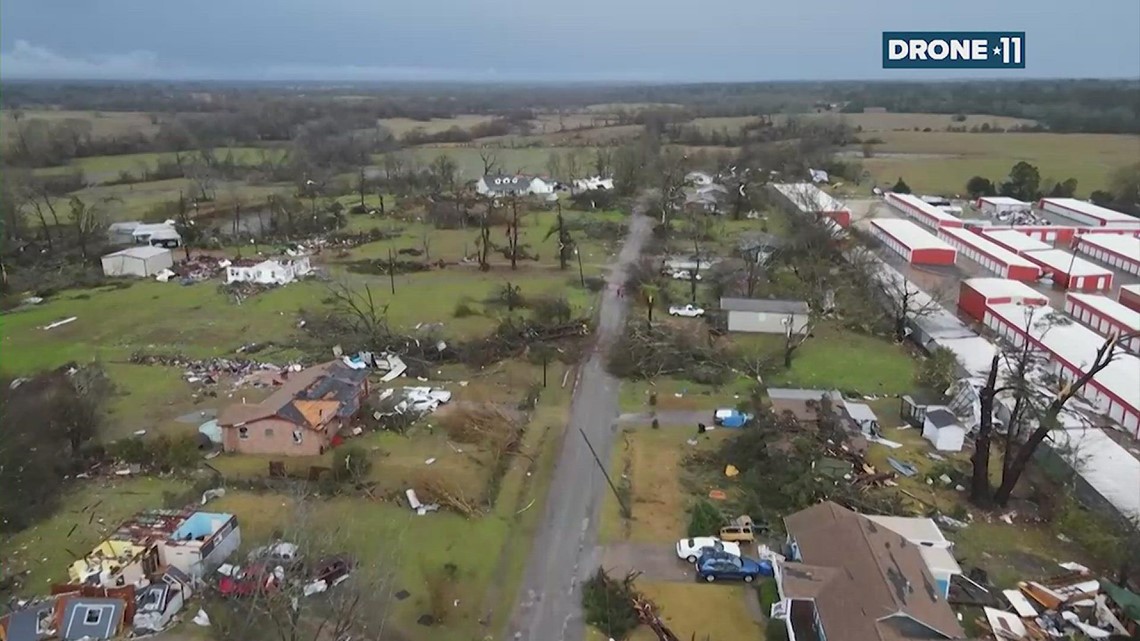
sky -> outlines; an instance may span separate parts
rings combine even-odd
[[[162,80],[580,82],[717,82],[787,80],[1124,77],[1140,79],[1140,0],[808,0],[494,0],[130,0],[4,0],[0,5],[0,78]],[[1026,31],[1026,69],[981,72],[882,70],[882,31]]]

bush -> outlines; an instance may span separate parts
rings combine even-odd
[[[928,358],[924,359],[920,364],[916,376],[917,382],[921,385],[942,396],[958,378],[957,371],[959,363],[957,357],[952,351],[941,347],[935,349]]]
[[[702,498],[695,502],[690,509],[690,520],[687,531],[688,537],[708,536],[715,534],[728,523],[718,508],[707,500]]]
[[[464,318],[478,315],[478,311],[472,307],[467,301],[460,301],[456,306],[452,315],[456,318]]]
[[[786,625],[784,620],[775,619],[771,619],[767,621],[765,637],[766,641],[788,641],[788,637]]]
[[[531,301],[532,318],[538,322],[546,324],[563,323],[569,322],[574,314],[569,302],[564,297],[542,296]]]
[[[771,607],[779,600],[779,592],[775,579],[771,578],[764,578],[757,586],[757,590],[758,598],[762,608],[764,616],[767,617],[771,611]]]
[[[357,482],[366,477],[371,470],[373,464],[367,451],[356,445],[349,445],[337,449],[334,454],[333,477],[338,481],[346,481]]]
[[[595,574],[583,585],[582,602],[586,622],[601,631],[607,636],[620,641],[628,636],[639,624],[638,616],[632,605],[632,598],[634,594],[632,576],[620,582],[611,578],[600,567]]]

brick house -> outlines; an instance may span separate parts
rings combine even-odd
[[[239,403],[227,407],[217,419],[222,435],[223,449],[227,452],[297,456],[319,455],[328,449],[337,435],[358,413],[369,390],[366,370],[352,370],[339,361],[333,361],[292,374],[283,372],[283,384],[263,402],[252,404]]]

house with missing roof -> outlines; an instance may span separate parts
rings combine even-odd
[[[332,361],[294,373],[286,373],[282,385],[266,399],[258,403],[238,403],[225,408],[218,418],[223,448],[227,452],[292,456],[319,456],[333,445],[343,427],[347,426],[357,415],[369,390],[367,370],[354,370],[340,361]]]
[[[520,175],[485,175],[476,182],[475,188],[477,193],[484,196],[541,195],[553,194],[557,187],[557,181],[547,180],[537,176]]]
[[[808,304],[804,301],[734,298],[721,298],[720,306],[727,314],[727,327],[729,331],[757,333],[785,334],[790,326],[793,334],[801,334],[808,326],[810,321]]]
[[[784,520],[787,533],[787,560],[777,563],[775,571],[780,600],[772,609],[772,618],[784,621],[790,639],[802,641],[899,641],[965,638],[965,634],[942,589],[922,556],[921,547],[889,527],[831,502],[825,502],[787,516]]]

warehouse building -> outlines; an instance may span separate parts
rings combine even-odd
[[[1053,248],[1050,244],[1015,230],[1007,228],[981,228],[976,231],[991,241],[1015,253],[1020,254],[1027,252],[1049,250]]]
[[[1048,305],[1049,301],[1046,296],[1022,282],[1000,278],[973,278],[962,281],[959,292],[958,307],[966,316],[983,323],[986,311],[993,305],[1012,304],[1027,306],[1041,306]]]
[[[1104,343],[1104,338],[1092,330],[1075,323],[1062,324],[1052,321],[1055,310],[1047,306],[1033,308],[1028,312],[1026,306],[1013,304],[992,305],[986,312],[984,324],[1019,347],[1029,341],[1032,347],[1046,355],[1050,362],[1049,369],[1062,379],[1072,381],[1082,375],[1083,369],[1095,361],[1097,349]],[[1134,437],[1140,437],[1140,357],[1122,352],[1082,389],[1080,394],[1101,412],[1120,424]]]
[[[108,276],[126,276],[149,277],[173,266],[173,256],[170,250],[165,248],[147,245],[129,248],[103,256],[101,260],[104,274]]]
[[[1124,285],[1120,287],[1117,300],[1126,307],[1133,310],[1140,311],[1140,285]]]
[[[1113,272],[1068,252],[1056,249],[1024,252],[1023,256],[1040,266],[1045,274],[1051,277],[1055,285],[1059,287],[1084,291],[1093,291],[1111,289],[1113,281]]]
[[[1132,216],[1085,201],[1069,198],[1044,198],[1039,203],[1039,208],[1045,211],[1082,224],[1097,227],[1117,227],[1140,228],[1140,219]]]
[[[995,217],[1017,213],[1023,213],[1031,210],[1032,204],[1014,198],[999,196],[981,197],[976,202],[976,206],[981,213],[991,217]]]
[[[953,265],[956,260],[956,249],[916,224],[908,220],[894,219],[877,219],[872,221],[872,235],[893,251],[912,264]]]
[[[913,195],[905,194],[887,193],[886,202],[894,209],[908,218],[933,229],[945,226],[952,227],[963,227],[965,223],[960,219],[934,206]]]
[[[955,248],[960,256],[965,256],[1000,277],[1022,281],[1036,281],[1041,275],[1041,268],[1029,260],[989,240],[983,236],[961,228],[941,227],[938,231],[938,238]]]
[[[1104,296],[1076,293],[1069,293],[1065,301],[1065,312],[1083,324],[1105,337],[1117,336],[1140,333],[1140,311],[1131,309],[1120,303]],[[1121,343],[1125,348],[1134,353],[1140,353],[1140,337],[1134,337]]]
[[[1077,238],[1075,250],[1096,260],[1126,273],[1140,275],[1140,238],[1130,235],[1108,234],[1085,234]]]

